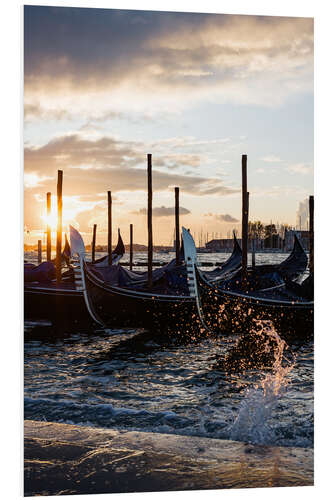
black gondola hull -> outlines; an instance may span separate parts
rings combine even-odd
[[[185,333],[190,330],[195,322],[199,324],[194,300],[188,296],[171,296],[131,290],[125,288],[113,287],[108,284],[101,281],[85,267],[85,279],[87,294],[90,306],[93,311],[105,326],[112,327],[157,327],[161,329],[166,327],[177,330],[178,326]]]
[[[24,319],[34,321],[43,320],[51,322],[53,324],[79,324],[90,325],[92,322],[90,315],[88,313],[82,292],[74,288],[50,285],[45,284],[44,286],[40,285],[32,285],[24,287]]]
[[[216,333],[221,332],[224,334],[242,334],[251,331],[255,326],[255,322],[262,320],[271,321],[281,337],[289,340],[296,339],[313,338],[314,318],[313,303],[299,302],[286,302],[273,299],[268,299],[258,298],[232,292],[225,292],[207,283],[197,271],[198,289],[202,313],[206,323],[209,328]]]

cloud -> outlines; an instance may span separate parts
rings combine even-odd
[[[222,222],[234,223],[238,223],[239,221],[239,220],[235,218],[228,214],[219,214],[221,215],[216,214],[215,217],[218,220]]]
[[[192,167],[199,167],[201,163],[201,158],[199,155],[191,154],[163,154],[163,157],[157,157],[157,160],[153,163],[158,167],[166,167],[170,169],[177,168],[181,166]]]
[[[26,189],[33,188],[44,185],[46,181],[47,181],[53,178],[52,177],[44,176],[37,174],[39,173],[33,172],[25,172],[24,175],[24,186]]]
[[[206,140],[199,140],[192,136],[186,136],[184,137],[173,137],[159,140],[152,143],[152,147],[158,147],[156,148],[166,147],[170,149],[176,149],[180,148],[189,147],[193,148],[195,146],[208,146],[219,145],[229,143],[231,139],[228,137],[216,139]]]
[[[288,171],[295,174],[300,174],[305,175],[312,174],[313,170],[313,167],[309,164],[301,163],[296,163],[298,164],[289,165],[287,168]]]
[[[57,104],[55,107],[50,107],[46,105],[42,106],[40,102],[38,100],[31,102],[27,102],[24,106],[24,119],[26,124],[36,121],[70,121],[82,119],[82,114],[86,121],[80,128],[85,130],[98,128],[98,125],[113,120],[125,120],[132,123],[155,122],[157,121],[153,115],[146,112],[137,113],[116,111],[111,109],[103,109],[98,112],[94,112],[90,108],[83,113],[79,108],[74,111],[68,111]]]
[[[283,161],[278,157],[273,155],[269,155],[262,158],[261,159],[262,161],[270,163],[278,163]]]
[[[152,211],[153,212],[153,216],[157,217],[174,216],[175,214],[175,208],[173,207],[168,207],[162,206],[160,207],[154,207]],[[191,213],[190,210],[180,206],[179,209],[179,214],[182,215],[186,215]],[[131,212],[134,214],[142,215],[146,215],[147,214],[147,210],[146,208],[142,208],[137,211]]]
[[[110,188],[112,192],[146,190],[147,183],[146,168],[147,157],[145,152],[146,148],[145,143],[118,140],[112,137],[104,136],[94,139],[90,139],[78,134],[69,134],[64,136],[57,137],[42,146],[36,146],[26,145],[25,150],[25,171],[27,175],[34,173],[39,176],[49,177],[54,182],[56,171],[60,169],[64,170],[64,188],[68,189],[68,194],[77,195],[84,195],[94,193],[100,193]],[[194,159],[192,155],[179,155],[166,158],[153,155],[153,188],[156,191],[164,191],[178,185],[181,191],[193,195],[207,195],[211,194],[228,195],[239,192],[239,190],[225,185],[221,179],[213,177],[205,177],[198,175],[184,175],[172,172],[165,172],[154,168],[160,166],[172,166],[172,161],[178,166],[192,164],[194,160],[199,161],[199,157]]]
[[[48,109],[41,106],[39,102],[29,103],[25,104],[24,109],[24,118],[26,123],[36,120],[53,120],[57,121],[62,120],[69,120],[74,118],[74,115],[64,109],[59,108],[55,109]]]
[[[277,198],[285,197],[290,198],[294,198],[297,196],[304,196],[308,191],[308,189],[304,187],[290,184],[286,185],[272,185],[266,188],[262,186],[253,187],[250,194],[251,198],[264,198],[268,197]]]
[[[234,223],[239,223],[239,220],[235,218],[228,214],[218,214],[208,213],[204,215],[207,217],[213,217],[217,220],[221,222]]]
[[[133,11],[117,10],[25,6],[25,19],[24,34],[25,98],[27,103],[44,101],[54,109],[79,109],[84,113],[94,102],[94,110],[105,110],[106,104],[116,106],[112,111],[139,109],[147,109],[147,96],[150,109],[169,110],[171,102],[176,110],[195,100],[226,101],[248,104],[258,103],[267,106],[281,105],[291,94],[313,91],[313,20],[304,18],[268,17],[178,13],[142,11],[140,15],[141,22],[134,21],[137,17]]]

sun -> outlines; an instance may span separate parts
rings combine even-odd
[[[63,229],[64,229],[74,222],[75,224],[75,218],[79,210],[74,206],[73,201],[70,197],[63,197],[62,221],[62,225]],[[45,226],[50,226],[51,232],[57,232],[57,221],[58,223],[57,214],[57,201],[54,196],[51,200],[51,212],[48,217],[47,213],[46,208],[41,216],[41,217],[44,222]]]

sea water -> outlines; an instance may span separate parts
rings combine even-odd
[[[238,338],[229,336],[178,341],[177,334],[164,337],[161,332],[135,329],[99,329],[62,332],[60,336],[47,324],[25,323],[24,355],[25,373],[25,418],[123,430],[134,430],[230,439],[270,445],[313,447],[313,342],[302,342],[286,345],[271,325],[264,321],[258,334],[263,336],[263,346],[273,345],[271,364],[242,372],[222,370],[220,361],[234,349]],[[279,262],[286,258],[286,254],[258,254],[257,263]],[[228,254],[201,254],[200,260],[215,262],[225,260]],[[171,255],[159,254],[155,260],[169,260]]]

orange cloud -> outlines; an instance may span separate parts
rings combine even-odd
[[[94,140],[90,140],[77,134],[73,134],[56,138],[44,145],[39,147],[26,146],[25,151],[25,173],[35,172],[39,175],[55,175],[57,169],[65,169],[65,177],[64,182],[69,195],[83,195],[102,192],[110,188],[113,192],[124,191],[146,190],[146,156],[143,143],[119,141],[111,137],[104,137]],[[179,186],[182,191],[194,195],[203,195],[212,194],[227,195],[236,193],[240,190],[225,185],[221,179],[213,177],[205,177],[198,175],[186,175],[153,169],[153,180],[154,190],[159,191],[169,190],[172,186]],[[184,155],[169,156],[165,159],[156,155],[153,159],[153,166],[170,166],[170,162],[175,161],[177,166],[188,165],[193,163],[200,164],[200,156]]]

